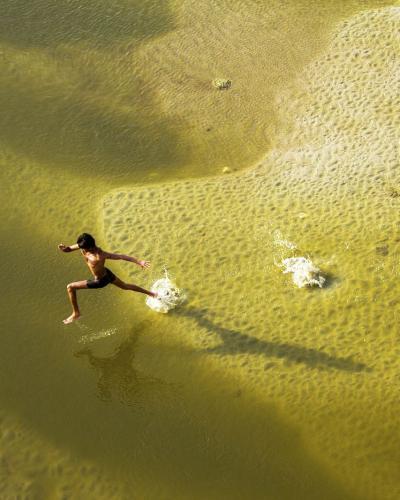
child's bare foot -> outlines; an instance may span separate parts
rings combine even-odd
[[[65,324],[69,324],[78,319],[81,315],[79,313],[77,314],[73,313],[67,318],[63,320],[64,325]]]

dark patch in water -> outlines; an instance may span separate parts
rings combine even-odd
[[[61,44],[86,43],[97,46],[107,47],[115,41],[127,39],[143,39],[161,35],[175,28],[174,19],[168,6],[168,2],[133,0],[122,0],[114,4],[108,1],[90,0],[49,1],[37,0],[5,0],[2,4],[2,10],[0,20],[0,38],[17,46],[28,47],[53,47]]]
[[[293,344],[273,342],[265,340],[261,340],[243,333],[217,325],[206,317],[208,310],[192,308],[187,309],[183,308],[174,313],[192,318],[202,327],[218,335],[223,343],[215,347],[206,349],[205,352],[222,356],[247,353],[249,354],[262,355],[268,358],[273,357],[285,359],[288,363],[302,363],[312,368],[323,369],[335,369],[350,372],[354,372],[371,371],[371,368],[360,362],[353,361],[350,357],[344,358],[336,357],[322,351],[316,349],[303,347]]]
[[[387,256],[389,253],[389,249],[388,245],[385,245],[381,246],[377,246],[375,249],[376,253],[379,255],[383,256]]]

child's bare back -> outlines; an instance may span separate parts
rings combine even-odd
[[[104,275],[105,271],[105,262],[107,258],[107,254],[100,248],[98,248],[94,251],[83,251],[82,249],[82,254],[88,266],[90,271],[95,278],[99,279]]]

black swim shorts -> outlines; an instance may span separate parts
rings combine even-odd
[[[116,277],[109,269],[105,268],[105,272],[104,276],[99,279],[87,280],[87,287],[92,289],[97,288],[102,288],[113,282],[116,278]]]

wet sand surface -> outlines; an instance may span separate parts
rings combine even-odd
[[[3,123],[0,159],[2,203],[3,279],[0,399],[0,498],[52,499],[205,498],[322,499],[396,499],[400,496],[398,442],[398,217],[398,60],[400,9],[394,2],[202,2],[73,2],[63,7],[39,0],[30,3],[6,1],[1,26],[0,94]],[[72,243],[82,230],[94,233],[102,247],[150,259],[154,265],[147,274],[127,263],[112,263],[111,268],[122,278],[149,287],[167,268],[189,297],[185,305],[165,316],[146,309],[143,297],[111,288],[77,292],[84,317],[66,328],[60,321],[69,314],[65,284],[87,277],[79,255],[58,253],[58,242]],[[283,258],[307,256],[324,272],[327,287],[300,290],[280,266]],[[230,78],[232,88],[217,91],[211,83],[214,78]]]

